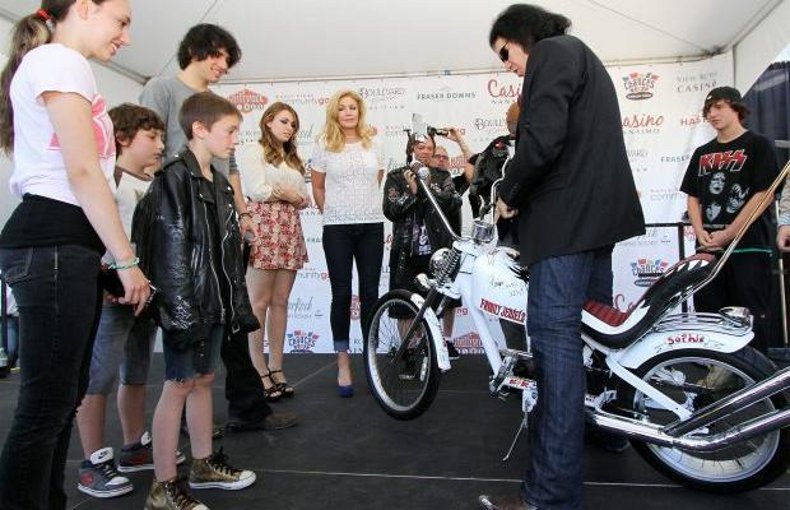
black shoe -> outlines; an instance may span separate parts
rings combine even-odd
[[[459,352],[454,345],[454,343],[450,341],[447,341],[446,344],[450,360],[457,360],[461,357]]]
[[[226,424],[226,430],[230,432],[244,432],[264,430],[269,431],[286,429],[297,425],[298,421],[297,414],[290,412],[285,411],[281,412],[273,412],[260,421],[250,421],[234,419],[229,420]]]

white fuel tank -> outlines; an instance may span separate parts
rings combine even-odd
[[[472,305],[486,313],[521,325],[526,323],[526,309],[528,284],[522,277],[523,271],[517,262],[518,254],[514,249],[500,247],[485,255],[478,257],[473,266]]]

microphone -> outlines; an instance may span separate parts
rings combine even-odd
[[[423,165],[422,165],[417,168],[417,174],[419,178],[423,180],[427,180],[430,176],[430,172],[429,168]]]

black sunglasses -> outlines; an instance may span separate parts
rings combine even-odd
[[[504,63],[508,61],[509,57],[509,51],[507,48],[508,42],[503,45],[498,52],[500,60]]]

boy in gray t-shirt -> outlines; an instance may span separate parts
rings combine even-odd
[[[179,47],[178,59],[181,70],[176,76],[152,78],[145,86],[140,95],[140,104],[157,112],[165,123],[165,160],[172,158],[186,145],[187,139],[178,121],[179,113],[184,100],[196,93],[209,90],[209,85],[216,83],[234,65],[241,59],[241,52],[235,40],[227,31],[215,25],[201,24],[190,29]],[[235,159],[232,155],[230,159],[213,159],[212,165],[227,177],[234,190],[234,202],[240,217],[240,226],[242,233],[250,229],[251,219],[246,207]]]

